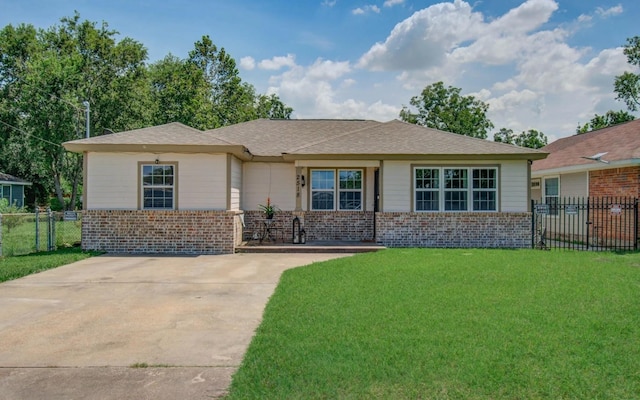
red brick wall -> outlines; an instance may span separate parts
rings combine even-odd
[[[113,253],[157,253],[180,254],[226,254],[234,252],[241,239],[241,231],[239,215],[235,212],[219,211],[182,211],[112,210],[85,210],[83,214],[82,233],[82,248],[86,250],[97,250]]]
[[[589,196],[594,197],[614,196],[635,197],[640,197],[640,166],[635,167],[613,168],[604,170],[592,171],[589,174]]]

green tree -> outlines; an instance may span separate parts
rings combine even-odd
[[[579,125],[576,129],[576,133],[580,134],[596,130],[615,125],[622,123],[631,121],[635,119],[635,117],[627,112],[622,110],[618,111],[613,111],[611,110],[606,112],[606,114],[602,115],[595,114],[595,116],[588,122],[583,125]]]
[[[278,96],[274,94],[268,95],[260,95],[257,97],[255,106],[256,112],[256,118],[290,119],[293,109],[282,102]]]
[[[530,129],[527,131],[522,133],[515,138],[515,142],[514,144],[521,147],[525,147],[534,149],[538,149],[543,147],[548,144],[548,140],[546,136],[541,132],[534,129]]]
[[[543,147],[548,144],[548,139],[543,133],[533,129],[529,129],[528,131],[524,131],[517,135],[513,133],[513,129],[501,128],[500,131],[494,134],[494,141],[509,144],[536,149]]]
[[[495,133],[493,137],[494,141],[497,142],[509,144],[515,144],[516,135],[514,133],[512,129],[502,128],[501,128],[499,132]]]
[[[172,55],[168,56],[150,66],[150,81],[153,106],[153,114],[152,119],[154,125],[176,122],[180,122],[197,129],[205,130],[216,126],[210,92],[210,86],[202,70],[194,63],[188,62]]]
[[[404,106],[400,113],[400,117],[403,121],[441,130],[479,138],[486,139],[488,133],[494,126],[487,116],[489,105],[471,96],[461,96],[461,89],[450,86],[445,87],[443,82],[437,82],[424,88],[420,95],[411,98],[410,105],[414,107],[415,111]]]
[[[65,152],[60,143],[84,136],[84,124],[83,101],[88,101],[91,106],[91,132],[101,132],[106,128],[121,130],[144,126],[149,119],[149,100],[145,61],[147,52],[142,45],[128,38],[116,42],[117,31],[109,30],[106,22],[99,26],[92,22],[81,20],[77,12],[74,17],[61,19],[61,24],[45,30],[36,30],[31,26],[22,25],[16,29],[9,25],[0,32],[3,39],[0,49],[0,89],[5,97],[2,106],[6,142],[2,149],[2,156],[9,158],[10,173],[21,169],[21,176],[43,186],[47,192],[54,192],[60,203],[64,204],[63,182],[67,181],[71,188],[71,208],[75,203],[81,179],[82,160],[78,155]]]
[[[615,78],[614,85],[614,91],[617,95],[616,99],[619,100],[624,101],[630,111],[637,111],[640,105],[640,74],[629,72],[627,71]],[[624,47],[623,53],[627,56],[628,63],[639,68],[640,66],[640,35],[627,39],[627,43]]]

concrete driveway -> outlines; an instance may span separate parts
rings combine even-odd
[[[211,399],[224,394],[261,319],[266,302],[273,292],[281,274],[285,269],[349,255],[345,254],[236,254],[216,256],[181,257],[126,257],[100,256],[16,280],[0,284],[0,399]],[[136,364],[148,365],[143,368],[131,368]]]

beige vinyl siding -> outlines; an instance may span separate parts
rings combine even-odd
[[[370,167],[365,169],[365,178],[366,180],[364,188],[365,206],[364,211],[374,211],[375,205],[375,195],[374,197],[375,189],[375,168]]]
[[[231,161],[231,174],[230,197],[230,210],[241,210],[241,200],[242,178],[242,162],[237,158],[232,156]]]
[[[502,161],[500,168],[500,185],[499,189],[501,194],[500,211],[505,212],[526,212],[528,209],[529,198],[528,189],[530,185],[530,180],[527,173],[528,165],[528,160],[519,160],[517,161]]]
[[[407,212],[411,211],[411,203],[412,189],[413,185],[411,181],[412,174],[411,169],[412,162],[402,161],[385,161],[383,165],[383,170],[381,174],[381,185],[382,191],[381,195],[384,212]]]
[[[226,154],[182,154],[118,153],[89,153],[87,162],[88,168],[87,209],[139,209],[138,198],[140,192],[139,181],[139,162],[154,164],[156,158],[160,163],[167,162],[177,163],[177,204],[179,210],[226,210]]]
[[[173,158],[178,161],[178,178],[179,198],[178,203],[179,209],[186,210],[225,210],[227,207],[227,174],[226,170],[227,166],[227,156],[223,154],[212,155],[206,154],[191,154],[171,155],[161,155],[160,160]]]
[[[110,209],[117,210],[138,209],[138,162],[142,155],[103,153],[97,153],[89,152],[87,156],[88,177],[85,186],[87,196],[85,209]],[[156,158],[152,155],[145,155],[143,159],[152,161]]]
[[[588,172],[580,172],[578,173],[564,174],[560,175],[560,197],[583,197],[588,196]]]
[[[499,184],[499,211],[506,212],[526,212],[529,199],[527,198],[529,181],[527,172],[528,164],[527,160],[509,161],[492,160],[468,161],[461,160],[459,161],[421,160],[417,161],[385,161],[383,165],[382,184],[383,212],[405,212],[412,211],[413,184],[412,180],[412,166],[476,166],[498,167],[500,179]]]
[[[276,163],[254,162],[248,162],[243,164],[243,171],[241,203],[244,210],[257,210],[259,204],[265,204],[267,200],[267,196],[271,198],[271,203],[275,205],[280,209],[284,211],[291,211],[295,210],[295,194],[296,172],[295,167],[293,163]]]

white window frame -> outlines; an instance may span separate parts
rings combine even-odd
[[[174,163],[139,163],[140,167],[139,171],[140,177],[140,208],[143,210],[175,210],[176,208],[177,175],[177,165]],[[171,189],[171,207],[163,207],[145,206],[145,189],[161,189],[159,190]],[[172,183],[168,185],[165,181],[161,184],[145,184],[145,177],[144,173],[145,167],[150,167],[154,168],[159,167],[172,167]]]
[[[358,212],[364,210],[364,187],[365,183],[364,174],[364,170],[360,168],[339,168],[335,169],[331,168],[314,168],[309,171],[310,177],[310,181],[309,209],[312,211],[349,211]],[[350,188],[340,188],[340,172],[360,172],[360,189]],[[332,172],[333,181],[333,188],[329,189],[323,188],[314,188],[314,183],[313,174],[318,171]],[[360,193],[360,209],[346,208],[344,209],[340,207],[340,193]],[[314,193],[323,193],[333,193],[333,203],[331,209],[319,209],[314,207],[313,197]]]
[[[499,174],[499,167],[495,166],[457,166],[453,165],[449,166],[438,166],[422,165],[413,167],[412,185],[413,197],[413,212],[484,212],[488,213],[499,212],[500,207],[499,202],[499,187],[500,183]],[[433,188],[417,188],[417,170],[437,170],[439,175],[437,189]],[[491,188],[473,188],[474,183],[473,174],[475,170],[493,170],[495,175],[494,179],[495,183],[495,187]],[[438,210],[420,210],[417,208],[418,200],[418,192],[430,191],[438,193]],[[445,197],[447,192],[461,192],[466,193],[466,209],[462,210],[445,210]],[[494,193],[495,205],[495,209],[489,210],[474,210],[474,192],[489,192]],[[466,180],[463,188],[446,188],[446,170],[466,170]]]
[[[555,208],[551,202],[547,201],[553,198],[557,199],[555,202],[556,206],[559,202],[560,196],[560,178],[559,174],[554,176],[543,177],[542,188],[542,196],[544,204],[549,204],[549,215],[553,216],[557,216],[559,213],[557,205]],[[553,179],[557,180],[557,195],[548,195],[547,192],[547,183],[546,185],[547,180],[551,180]]]

